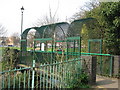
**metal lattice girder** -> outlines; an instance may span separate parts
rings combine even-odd
[[[48,41],[53,39],[51,38],[42,38],[38,39],[39,38],[33,40],[36,41]]]
[[[81,38],[79,37],[67,37],[67,40],[79,40]]]
[[[22,40],[21,41],[22,41],[27,38],[27,35],[29,31],[32,29],[35,29],[37,31],[37,33],[39,33],[38,37],[36,37],[36,35],[35,35],[35,38],[46,38],[47,35],[47,38],[50,38],[53,37],[53,35],[56,27],[59,27],[59,29],[61,29],[61,31],[58,32],[63,32],[65,38],[65,36],[67,35],[67,30],[68,30],[69,24],[67,22],[55,23],[55,24],[45,25],[40,27],[32,27],[32,28],[29,28],[27,29],[22,33],[21,38]],[[26,42],[23,42],[21,43],[21,47],[23,51],[23,49],[26,49],[27,46],[27,41]],[[64,25],[66,25],[66,29],[65,28]],[[25,47],[25,48],[22,48],[22,47]],[[47,34],[45,34],[46,32]],[[56,31],[56,32],[59,33]],[[63,26],[62,25],[63,25]],[[65,30],[66,30],[66,31]],[[65,35],[66,34],[66,35]],[[25,51],[25,50],[24,51]]]
[[[77,23],[79,26],[78,22],[81,23],[83,23],[80,25],[84,25],[82,24],[84,23],[94,19],[95,18],[85,18],[87,19],[82,19],[73,21],[71,24],[69,24],[66,22],[55,23],[55,24],[44,25],[40,27],[34,27],[28,28],[22,33],[21,38],[22,39],[26,39],[28,33],[31,29],[35,29],[37,32],[38,34],[39,32],[39,36],[37,37],[37,36],[35,33],[35,38],[38,37],[36,38],[53,38],[54,33],[58,34],[55,36],[58,37],[59,35],[59,38],[63,38],[63,39],[69,36],[70,36],[74,33],[73,30],[75,31],[74,28],[71,32],[70,29],[73,25]],[[21,43],[21,52],[23,49],[27,49],[26,46],[27,48],[27,42],[28,41],[24,42]],[[77,33],[75,34],[73,35],[77,35],[81,33]],[[61,33],[62,31],[63,35],[61,37]],[[22,48],[22,47],[26,47],[24,48]],[[69,32],[70,30],[70,34]],[[82,29],[82,26],[81,27]]]
[[[73,37],[74,35],[74,37],[79,36],[81,36],[81,31],[83,27],[84,23],[86,26],[92,25],[91,22],[96,21],[94,18],[86,18],[84,19],[74,20],[70,25],[69,27],[68,34],[69,37]]]
[[[90,39],[87,41],[92,42],[101,42],[101,39]]]
[[[99,47],[99,52],[102,53],[102,39],[89,39],[88,42],[88,52],[91,53],[91,43],[97,42],[98,44],[99,42],[99,46],[98,49]],[[92,47],[94,47],[93,45]]]
[[[78,58],[76,57],[78,56],[74,57],[74,52],[79,52],[78,57],[80,57],[81,53],[81,36],[80,34],[83,23],[84,25],[87,22],[94,20],[94,18],[85,18],[87,19],[82,19],[73,21],[71,24],[69,24],[66,22],[55,23],[55,24],[44,25],[40,27],[34,27],[28,28],[22,33],[21,38],[21,60],[26,61],[25,59],[27,59],[27,36],[28,32],[32,29],[36,30],[36,31],[34,39],[34,50],[33,48],[34,58],[33,56],[34,60],[36,58],[40,59],[38,58],[45,59],[43,58],[46,57],[52,56],[48,59],[51,59],[51,61],[54,59],[58,58],[56,57],[60,57],[64,58],[64,56],[60,56],[60,55],[58,56],[53,53],[55,51],[59,51],[59,52],[56,53],[59,53],[61,51],[62,53],[63,51],[62,55],[65,52],[66,52],[66,57],[71,58]],[[39,46],[37,49],[41,50],[45,50],[46,52],[46,50],[51,51],[51,54],[46,54],[48,55],[42,54],[40,54],[43,56],[39,57],[40,58],[37,57],[41,55],[38,54],[39,55],[34,55],[37,53],[35,52],[36,46]],[[71,56],[69,55],[72,54]],[[77,27],[78,26],[80,27]],[[39,45],[38,44],[39,42]]]

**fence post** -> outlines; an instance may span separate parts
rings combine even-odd
[[[88,73],[89,77],[90,81],[89,79],[89,84],[93,85],[96,84],[96,69],[97,57],[95,56],[80,56],[85,60],[83,61],[82,62],[82,66],[86,73]]]
[[[112,76],[113,74],[113,56],[111,56],[110,59],[110,74],[108,75]]]
[[[116,76],[120,77],[119,74],[120,76],[120,56],[114,55],[113,64],[113,75]]]
[[[90,83],[91,85],[95,85],[96,83],[96,67],[97,57],[96,56],[92,56],[91,59],[91,64],[90,68],[91,66],[90,70],[91,74],[90,72]]]
[[[35,69],[35,60],[33,60],[33,66],[32,77],[32,90],[34,87],[34,81]]]

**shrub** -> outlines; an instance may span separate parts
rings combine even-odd
[[[5,48],[3,49],[2,58],[2,69],[4,70],[13,69],[16,65],[20,59],[20,57],[19,50],[15,49]]]

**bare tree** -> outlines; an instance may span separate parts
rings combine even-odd
[[[43,18],[42,19],[38,19],[38,21],[33,25],[35,26],[39,26],[49,24],[57,23],[59,20],[59,19],[60,18],[56,17],[58,9],[59,9],[59,0],[58,0],[58,4],[56,9],[54,13],[52,13],[52,10],[49,3],[49,11],[48,15],[43,16]]]
[[[0,25],[0,45],[6,45],[6,35],[7,31],[5,27],[1,24]]]
[[[5,37],[5,36],[7,32],[7,30],[4,26],[0,24],[0,37]]]
[[[20,37],[19,33],[16,32],[11,35],[11,39],[13,43],[15,46],[19,46],[20,44]]]
[[[99,6],[99,2],[96,0],[89,0],[91,1],[87,2],[81,7],[80,8],[78,12],[74,14],[70,21],[73,21],[77,19],[81,19],[86,17],[86,12],[87,12]]]
[[[44,16],[42,16],[44,17],[39,19],[35,22],[37,23],[32,24],[36,27],[39,27],[43,25],[53,24],[58,22],[59,20],[59,18],[57,16],[57,12],[59,8],[59,0],[58,0],[58,4],[56,9],[53,13],[53,11],[49,3],[49,10],[48,14],[47,14]],[[32,31],[28,33],[27,38],[27,44],[29,47],[33,47],[33,41],[35,33],[36,32],[32,32]],[[36,41],[36,43],[37,43],[37,42]]]

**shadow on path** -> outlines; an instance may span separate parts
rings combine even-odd
[[[96,86],[99,88],[118,88],[119,84],[120,83],[119,79],[113,78],[104,77],[100,76],[97,75],[96,80]],[[118,89],[118,90],[119,90],[120,89]]]
[[[106,85],[116,83],[115,81],[109,80],[99,80],[101,81],[97,81],[97,85]]]

